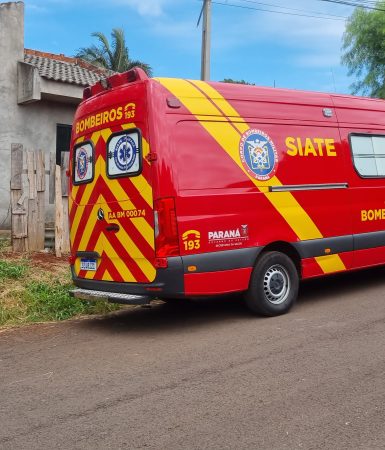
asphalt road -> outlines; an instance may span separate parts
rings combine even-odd
[[[385,268],[369,271],[314,281],[302,285],[299,302],[289,315],[268,319],[251,317],[239,302],[226,300],[181,306],[159,304],[151,309],[135,308],[106,317],[34,326],[0,333],[0,449],[310,449],[385,449]]]

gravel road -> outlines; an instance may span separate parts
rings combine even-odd
[[[159,304],[149,309],[133,308],[109,316],[71,321],[65,323],[37,325],[0,332],[0,449],[8,449],[248,449],[385,449],[385,268],[311,281],[302,285],[298,303],[288,315],[266,319],[251,316],[240,302],[226,299],[179,305]]]

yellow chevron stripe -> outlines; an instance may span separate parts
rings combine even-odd
[[[105,270],[104,275],[103,273],[102,279],[105,281],[113,281],[113,279],[109,273],[108,270]]]
[[[101,157],[100,156],[95,165],[95,176],[93,182],[86,185],[84,192],[77,206],[76,212],[73,220],[71,225],[70,234],[70,241],[72,245],[74,241],[79,227],[80,221],[84,213],[85,208],[88,203],[94,188],[95,188],[97,180],[100,175],[99,167],[100,167],[99,161]],[[73,195],[72,199],[73,203],[75,198]]]
[[[152,264],[148,261],[140,250],[131,238],[123,228],[121,228],[116,234],[117,237],[122,244],[125,249],[130,249],[130,254],[135,262],[150,281],[152,281],[155,279],[156,271]],[[106,204],[107,213],[112,210]],[[120,259],[118,256],[115,257]]]
[[[83,216],[85,208],[88,202],[93,190],[93,186],[90,184],[91,185],[87,185],[82,198],[81,205],[77,205],[75,215],[71,225],[70,234],[70,240],[71,244],[73,244],[76,237],[76,235],[78,231],[80,221]]]
[[[150,281],[154,280],[156,275],[156,271],[152,264],[147,260],[140,250],[135,244],[134,242],[122,227],[117,233],[117,237],[121,242],[124,247],[130,249],[130,254],[135,258],[135,262]]]
[[[194,81],[195,86],[186,80],[162,78],[158,80],[161,84],[180,100],[184,105],[198,120],[208,133],[212,136],[256,186],[268,199],[296,234],[300,240],[314,239],[323,237],[320,231],[310,217],[290,192],[268,193],[266,187],[272,185],[283,185],[276,176],[265,182],[257,180],[248,174],[241,161],[239,153],[239,147],[240,135],[234,128],[226,116],[227,121],[217,121],[217,117],[219,113],[217,105],[226,115],[236,117],[237,121],[234,125],[240,133],[246,132],[249,127],[236,111],[216,90],[206,83]],[[324,272],[343,270],[345,267],[339,255],[331,255],[335,258],[321,257],[319,264]],[[216,121],[206,121],[206,116],[215,116]],[[208,95],[213,103],[209,101],[203,93],[198,90],[197,86]]]
[[[125,249],[130,248],[130,254],[134,261],[150,281],[155,280],[156,271],[152,264],[148,261],[140,250],[131,238],[123,228],[120,228],[119,232],[116,233],[116,236],[122,244]],[[93,232],[96,226],[97,220],[97,212],[102,202],[105,208],[105,213],[108,214],[111,210],[103,197],[99,196],[97,203],[93,207],[86,225],[82,233],[82,237],[79,245],[79,249],[86,249]],[[128,278],[128,269],[121,258],[115,252],[107,251],[107,248],[113,249],[106,236],[102,243],[99,238],[97,245],[94,250],[101,254],[104,249],[121,275],[125,272],[125,277],[122,278],[126,281],[136,281],[131,274],[131,278]]]
[[[99,196],[97,203],[95,203],[90,214],[89,214],[87,222],[84,228],[81,232],[82,232],[82,237],[79,244],[79,247],[78,247],[80,251],[87,249],[88,243],[91,238],[97,222],[97,212],[100,206],[99,205],[100,200],[103,196]]]
[[[119,273],[124,281],[129,282],[135,282],[136,280],[131,272],[122,259],[118,255],[104,234],[102,233],[95,247],[95,251],[97,251],[101,256],[104,252],[111,261],[111,262]],[[109,280],[104,278],[105,274],[104,274],[101,280]]]
[[[112,180],[107,178],[106,174],[102,173],[101,175],[115,197],[116,199],[120,199],[119,204],[123,210],[128,209],[137,209],[136,207],[129,198],[127,192],[121,187],[120,183],[116,180]],[[154,249],[154,230],[144,218],[132,218],[131,221],[140,234],[143,236],[152,249]]]
[[[108,179],[104,171],[99,169],[104,165],[104,159],[100,156],[95,165],[95,175],[93,183],[88,184],[80,201],[82,206],[78,206],[71,228],[71,242],[73,243],[78,229],[81,218],[84,213],[85,206],[88,202],[99,176],[102,176],[116,198],[123,199],[128,203],[129,209],[136,209],[135,205],[129,200],[127,194],[117,181]],[[128,235],[125,232],[126,240],[130,241],[130,248],[135,253],[134,257],[138,265],[151,281],[155,278],[155,270],[150,262],[145,259],[145,258],[130,238],[127,239]],[[135,227],[148,243],[153,250],[154,247],[154,234],[153,229],[144,218],[134,218],[130,219]],[[92,231],[96,224],[96,210],[99,208],[95,204],[85,228],[82,233],[82,238],[78,248],[86,248],[88,244]],[[152,207],[152,191],[150,186],[144,178],[145,177],[139,177],[143,179],[138,181],[137,185],[138,190],[143,196],[146,202]],[[95,147],[101,137],[106,142],[112,132],[108,129],[93,134],[91,139]],[[99,197],[97,203],[100,207],[101,200],[104,204],[108,204],[104,200]],[[144,147],[148,155],[148,144],[144,139]],[[112,263],[120,265],[119,258],[117,258]],[[120,267],[119,272],[124,272],[124,268]],[[92,276],[87,273],[86,278]],[[130,280],[134,281],[132,274]],[[122,206],[122,202],[118,202]],[[127,207],[127,204],[123,206]]]
[[[346,270],[346,268],[343,262],[338,254],[334,254],[332,255],[328,255],[317,257],[315,258],[317,262],[320,266],[324,273],[329,273]]]

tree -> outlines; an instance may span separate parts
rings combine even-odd
[[[243,80],[235,80],[230,78],[226,78],[222,81],[226,83],[242,84],[247,85],[251,85],[255,86],[255,84],[253,83],[246,82],[246,81],[242,79]]]
[[[345,32],[343,36],[343,44],[342,49],[344,53],[341,60],[343,64],[347,66],[349,75],[356,75],[357,81],[351,85],[353,93],[367,95],[373,97],[385,98],[385,0],[377,1],[375,10],[366,10],[362,8],[356,8],[348,21]]]
[[[112,40],[110,45],[106,36],[100,32],[95,32],[90,35],[98,39],[98,45],[93,45],[89,47],[85,47],[78,50],[76,57],[84,60],[92,64],[117,72],[124,72],[134,67],[141,67],[150,77],[152,73],[151,67],[147,64],[140,61],[130,60],[129,53],[126,43],[123,29],[116,28],[111,31]]]

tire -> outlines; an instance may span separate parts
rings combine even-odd
[[[294,304],[298,296],[299,277],[297,269],[293,261],[285,254],[275,251],[263,253],[255,265],[252,273],[249,288],[245,295],[245,300],[249,309],[254,313],[265,316],[277,316],[288,312]]]

